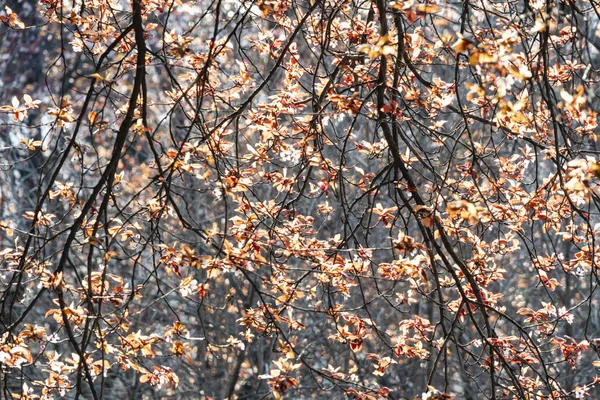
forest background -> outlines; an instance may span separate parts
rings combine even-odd
[[[357,399],[599,399],[600,335],[598,272],[599,196],[598,127],[600,48],[600,5],[594,0],[455,1],[379,0],[6,0],[0,9],[0,399],[170,399],[348,398]]]

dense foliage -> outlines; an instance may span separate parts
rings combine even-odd
[[[600,398],[600,333],[597,242],[600,232],[597,92],[600,64],[600,5],[594,0],[455,1],[372,0],[6,0],[0,14],[0,399],[280,398],[557,399]]]

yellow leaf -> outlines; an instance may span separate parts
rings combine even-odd
[[[88,114],[88,119],[91,125],[94,125],[97,119],[97,112],[94,111],[90,111]]]
[[[600,163],[596,162],[595,162],[590,165],[590,171],[594,177],[595,176],[596,178],[600,178]]]
[[[418,4],[415,10],[417,14],[422,15],[434,13],[438,12],[439,8],[437,5]]]
[[[462,209],[462,201],[455,201],[448,203],[446,209],[449,217],[452,218],[460,213]]]
[[[99,81],[103,81],[104,79],[99,73],[95,73],[87,76],[90,78],[93,78],[99,80]]]
[[[497,57],[496,57],[485,52],[474,50],[469,59],[470,66],[474,66],[480,64],[486,64],[493,63],[497,61]]]
[[[479,219],[477,209],[475,205],[465,200],[457,200],[447,204],[447,212],[450,219],[456,216],[460,216],[463,220],[467,220],[472,223],[476,223]]]
[[[461,53],[465,52],[470,49],[473,46],[473,42],[464,38],[460,37],[457,41],[454,45],[454,46],[456,53]]]

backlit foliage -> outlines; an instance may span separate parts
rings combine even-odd
[[[0,90],[0,361],[3,398],[33,399],[74,398],[208,398],[220,399],[289,398],[548,399],[599,398],[600,337],[598,264],[600,151],[597,147],[598,70],[600,59],[600,6],[592,0],[505,1],[333,0],[30,0],[7,2],[0,16],[2,43]]]

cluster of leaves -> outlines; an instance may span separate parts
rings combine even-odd
[[[29,79],[3,76],[0,89],[1,150],[7,154],[0,177],[0,372],[6,397],[29,399],[166,396],[220,398],[309,398],[329,393],[360,399],[415,397],[426,399],[476,398],[555,399],[598,397],[600,340],[596,239],[600,233],[597,146],[597,94],[600,8],[593,0],[490,2],[299,0],[134,0],[30,1],[27,7],[7,6],[0,19],[7,36],[32,34],[29,53],[44,73]],[[18,56],[0,62],[27,65]]]

